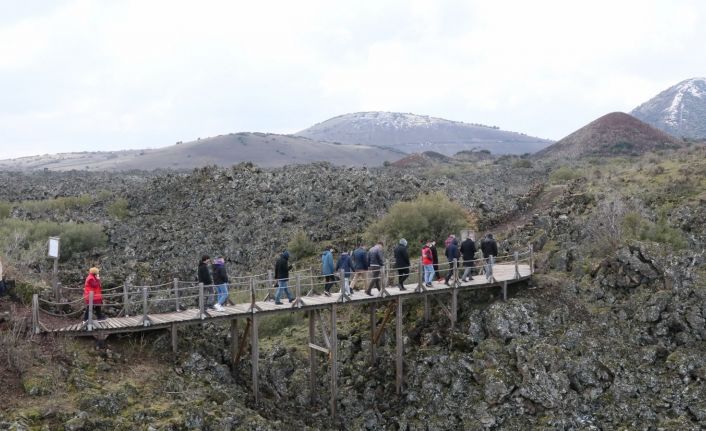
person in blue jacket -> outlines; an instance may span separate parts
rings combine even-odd
[[[353,271],[353,263],[349,252],[343,251],[340,256],[336,264],[336,273],[343,269],[344,283],[344,287],[347,294],[351,294],[350,285],[350,278]]]
[[[367,287],[368,281],[368,275],[369,259],[368,252],[362,243],[354,251],[352,256],[354,273],[350,284],[352,289],[356,291],[356,285],[359,279],[363,281],[364,287]]]
[[[325,278],[324,293],[327,296],[331,296],[330,293],[331,287],[333,286],[335,279],[334,274],[334,270],[333,247],[329,246],[322,254],[322,274]]]

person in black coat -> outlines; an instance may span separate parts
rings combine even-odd
[[[460,256],[458,245],[458,242],[454,237],[445,251],[446,256],[449,263],[449,269],[445,278],[445,285],[449,286],[449,281],[454,274],[454,265],[458,260]]]
[[[481,242],[481,250],[483,257],[485,260],[485,270],[486,280],[492,278],[492,261],[491,256],[495,258],[498,254],[497,243],[492,234],[488,232],[485,237]]]
[[[462,281],[466,282],[473,279],[472,274],[474,264],[473,260],[476,252],[476,248],[474,240],[468,236],[461,244],[460,249],[463,258],[463,262],[464,272],[462,277]]]
[[[199,263],[198,268],[198,282],[204,284],[204,293],[206,304],[205,304],[208,308],[212,308],[215,301],[214,289],[213,280],[209,268],[209,264],[211,263],[209,255],[203,255]]]
[[[284,250],[276,262],[275,267],[275,272],[274,276],[277,281],[278,287],[275,294],[275,304],[281,305],[280,297],[283,293],[287,295],[290,303],[294,302],[294,297],[288,288],[289,270],[291,269],[291,265],[289,265],[289,254],[287,250]]]
[[[407,241],[403,237],[399,242],[398,246],[394,249],[395,264],[398,274],[398,281],[399,289],[403,291],[407,289],[404,286],[404,281],[408,278],[410,271],[410,261],[408,251],[408,245]]]

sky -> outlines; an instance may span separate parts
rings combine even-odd
[[[54,0],[18,1],[0,0],[0,159],[50,153],[155,148],[226,133],[251,131],[293,133],[334,116],[359,111],[397,111],[490,125],[543,138],[559,139],[604,114],[615,111],[627,112],[681,80],[706,75],[706,2],[685,0],[535,1],[411,0],[306,1]]]

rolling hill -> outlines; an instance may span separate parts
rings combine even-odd
[[[408,154],[432,151],[450,156],[460,151],[477,150],[488,150],[495,154],[514,154],[533,153],[551,144],[552,141],[529,136],[519,133],[501,130],[495,127],[452,121],[434,117],[403,113],[373,111],[347,114],[335,117],[296,133],[296,135],[322,141],[388,147]]]
[[[393,150],[363,145],[346,145],[327,142],[321,142],[298,136],[258,133],[236,133],[197,140],[157,149],[135,150],[124,151],[67,153],[27,157],[0,161],[0,169],[9,170],[38,170],[45,169],[61,171],[69,170],[114,171],[172,169],[191,169],[208,165],[229,166],[243,162],[251,162],[262,167],[276,167],[292,164],[304,164],[317,161],[327,161],[335,165],[356,166],[379,166],[385,162],[399,159],[405,155]]]
[[[677,139],[627,114],[619,112],[615,112],[603,116],[574,132],[552,145],[536,153],[533,157],[548,160],[564,159],[597,156],[630,156],[639,155],[651,151],[678,147],[680,143]]]
[[[677,137],[683,137],[695,139],[706,139],[706,78],[692,78],[683,81],[663,91],[653,98],[634,109],[631,114],[637,118],[665,132]]]

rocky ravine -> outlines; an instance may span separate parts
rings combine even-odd
[[[537,251],[537,272],[530,286],[519,286],[504,303],[491,292],[461,294],[458,327],[453,332],[437,306],[428,325],[421,318],[421,304],[405,304],[405,383],[402,398],[394,394],[394,325],[388,326],[375,365],[368,364],[368,314],[363,310],[344,313],[340,328],[339,420],[331,422],[327,416],[328,380],[323,370],[316,391],[317,405],[310,407],[307,375],[306,322],[295,316],[285,323],[264,318],[260,370],[263,399],[258,407],[248,397],[249,360],[230,370],[228,328],[215,324],[182,332],[181,354],[168,355],[168,336],[152,333],[142,349],[139,341],[113,341],[113,352],[97,354],[69,354],[60,367],[47,366],[60,384],[40,385],[33,402],[38,405],[51,396],[78,400],[53,409],[38,406],[31,415],[16,408],[0,415],[0,430],[67,422],[67,429],[318,429],[393,429],[410,430],[445,429],[696,430],[706,428],[706,354],[706,290],[703,249],[706,227],[697,201],[677,206],[670,215],[672,223],[689,232],[688,244],[680,251],[647,241],[627,241],[602,257],[592,256],[591,225],[601,218],[600,205],[607,199],[582,180],[572,181],[548,208],[502,238],[510,248],[533,242]],[[510,214],[524,207],[528,186],[512,189],[509,184],[523,183],[499,166],[492,176],[485,172],[469,173],[453,179],[392,171],[384,173],[317,166],[270,172],[242,166],[229,170],[203,170],[190,175],[157,178],[127,194],[133,220],[123,224],[111,221],[108,228],[115,250],[103,256],[119,272],[121,255],[135,249],[136,275],[144,258],[163,248],[161,257],[148,262],[156,275],[183,254],[183,266],[193,264],[179,242],[189,240],[174,231],[168,220],[179,221],[200,244],[220,244],[215,228],[228,229],[229,222],[258,239],[251,254],[235,255],[256,267],[277,243],[267,235],[269,223],[298,228],[316,222],[330,230],[310,229],[322,241],[346,234],[349,220],[368,221],[391,200],[436,183],[471,208],[495,208],[491,214]],[[272,192],[285,185],[302,205],[292,221],[275,219],[237,224],[248,217],[281,217],[281,202],[288,194]],[[136,350],[143,351],[141,362],[155,361],[154,374],[136,383],[124,363],[136,364]],[[331,217],[339,212],[318,203],[329,199],[358,204],[345,208],[351,219]],[[356,186],[345,199],[338,181],[343,176]],[[507,188],[514,200],[503,200],[489,190]],[[270,211],[246,212],[244,199]],[[389,185],[390,180],[407,176],[418,183]],[[127,381],[111,376],[124,368]],[[154,237],[135,238],[155,231]],[[211,214],[202,209],[220,208]]]

